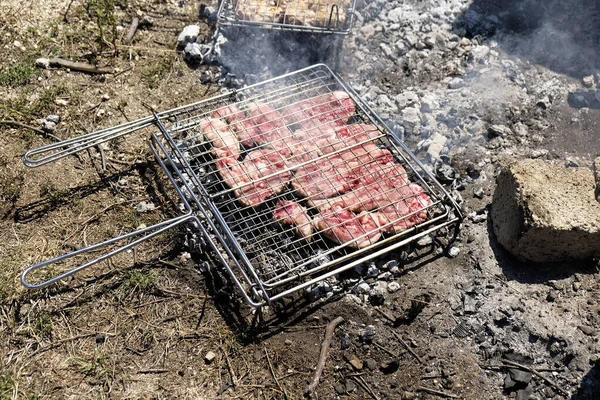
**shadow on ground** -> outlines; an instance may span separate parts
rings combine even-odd
[[[543,66],[555,72],[573,77],[578,78],[600,71],[600,2],[596,0],[474,0],[469,9],[456,19],[453,25],[454,32],[461,36],[472,37],[479,35],[485,37],[494,36],[501,48],[507,53]]]
[[[598,272],[595,261],[590,260],[556,263],[539,263],[523,261],[518,260],[504,249],[498,242],[495,235],[491,218],[489,218],[487,224],[487,230],[491,248],[497,261],[503,272],[507,280],[515,280],[524,284],[543,284],[553,280],[565,279],[575,274],[594,274]]]

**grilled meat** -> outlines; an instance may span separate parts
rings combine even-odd
[[[338,0],[318,2],[311,0],[299,0],[288,3],[283,20],[284,23],[297,25],[333,28],[338,27],[339,24],[343,24],[346,20],[347,9],[351,4],[351,0]]]
[[[281,200],[276,204],[274,214],[274,219],[284,225],[289,225],[296,226],[297,233],[307,241],[310,242],[312,238],[313,228],[311,219],[307,213],[306,208],[299,204],[293,201]]]
[[[236,13],[237,17],[241,20],[260,22],[281,23],[287,1],[285,0],[238,0],[237,4]]]

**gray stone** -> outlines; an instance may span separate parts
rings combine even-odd
[[[388,285],[387,289],[389,293],[393,293],[397,292],[400,288],[400,285],[396,282],[390,282]]]
[[[485,60],[488,56],[490,52],[490,48],[486,46],[475,46],[477,47],[473,48],[472,53],[473,59],[477,62],[484,62]]]
[[[449,82],[448,87],[451,89],[457,89],[461,88],[465,86],[465,83],[463,79],[458,77],[455,77]]]
[[[367,277],[375,277],[379,275],[380,273],[380,271],[375,264],[372,264],[368,267],[367,272]]]
[[[156,208],[154,204],[151,202],[142,201],[135,207],[135,211],[139,213],[145,213],[151,211],[152,211]]]
[[[189,43],[195,42],[200,32],[200,27],[197,25],[189,25],[184,27],[184,28],[178,37],[178,46],[181,48],[185,47]]]
[[[50,67],[50,60],[47,58],[39,58],[37,59],[36,59],[35,63],[38,68],[41,68],[46,69]]]
[[[216,353],[212,352],[214,351],[210,351],[205,355],[204,359],[207,364],[209,364],[213,362],[216,357]]]
[[[426,235],[418,240],[417,243],[418,246],[423,247],[431,245],[433,243],[433,239],[431,235]]]
[[[396,104],[398,105],[399,109],[404,109],[404,108],[419,104],[419,96],[414,92],[410,91],[406,91],[397,95],[395,98]]]
[[[477,307],[476,300],[472,297],[467,294],[464,294],[463,301],[463,309],[466,314],[473,314],[477,312]]]
[[[45,120],[42,123],[42,129],[43,131],[51,133],[55,131],[56,129],[57,124],[51,121]]]
[[[593,87],[594,83],[594,77],[595,76],[591,75],[583,78],[583,85],[588,88]]]
[[[373,37],[375,33],[375,29],[373,25],[364,25],[364,26],[360,28],[359,33],[364,41],[367,42]]]
[[[396,7],[398,8],[393,9],[389,12],[387,16],[388,20],[394,23],[398,23],[402,21],[404,16],[404,10],[400,7]]]
[[[56,124],[58,124],[60,121],[60,116],[56,115],[48,115],[46,118],[47,121],[52,122]]]
[[[203,56],[202,50],[200,45],[196,43],[186,43],[184,50],[184,59],[191,63],[202,63],[204,57]]]
[[[426,113],[431,113],[435,110],[439,108],[439,103],[437,95],[436,95],[432,93],[428,93],[422,97],[421,100],[421,112]]]
[[[420,115],[419,111],[415,108],[409,107],[411,108],[406,108],[402,110],[401,115],[402,113],[402,125],[407,133],[413,133],[415,129],[421,123]]]
[[[352,293],[356,295],[366,294],[367,293],[370,291],[370,286],[367,282],[361,281],[352,289]]]
[[[449,257],[453,258],[457,257],[460,253],[460,249],[458,247],[454,246],[448,250],[448,253]]]
[[[600,256],[600,204],[594,197],[595,184],[593,172],[585,168],[567,168],[552,165],[540,160],[526,160],[512,163],[500,173],[497,179],[497,187],[493,199],[491,215],[494,229],[498,242],[519,259],[540,262],[555,262],[573,259],[588,259]]]
[[[381,50],[383,51],[384,55],[390,59],[395,59],[395,55],[391,47],[384,43],[381,43],[380,46]]]
[[[430,143],[428,148],[427,153],[432,160],[438,160],[443,149],[447,141],[446,137],[436,132],[430,139]]]
[[[509,136],[512,134],[512,130],[508,127],[504,125],[496,125],[498,124],[489,126],[488,131],[490,135],[490,136],[494,137],[498,136],[505,137]]]

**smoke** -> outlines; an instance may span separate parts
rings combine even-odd
[[[455,28],[464,28],[467,36],[488,35],[494,34],[503,50],[508,53],[543,66],[555,72],[577,78],[592,74],[600,70],[600,2],[592,0],[505,0],[501,2],[489,0],[475,0],[470,7],[468,12],[456,21]],[[497,23],[492,25],[473,21],[473,15],[479,15],[479,21],[497,20]]]
[[[239,83],[252,84],[322,62],[335,65],[337,55],[341,44],[339,35],[315,35],[307,33],[260,29],[228,27],[224,27],[216,34],[221,35],[220,53],[218,57],[218,63],[230,74],[234,75]]]

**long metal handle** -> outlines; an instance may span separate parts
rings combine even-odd
[[[133,247],[160,234],[185,222],[192,220],[197,223],[199,222],[196,216],[192,214],[192,210],[188,202],[171,174],[165,166],[155,146],[149,141],[149,145],[155,157],[167,175],[169,179],[175,188],[187,212],[185,214],[127,234],[57,257],[29,267],[25,269],[21,276],[21,282],[26,288],[33,289],[41,288],[61,280]],[[47,266],[66,260],[75,256],[87,253],[142,234],[144,234],[144,236],[86,263],[73,268],[39,283],[30,283],[27,279],[28,275],[34,271]]]
[[[154,117],[146,117],[123,124],[115,127],[104,129],[65,140],[28,151],[24,156],[24,164],[28,167],[34,168],[48,163],[53,162],[70,155],[100,144],[137,131],[151,125],[154,121]]]
[[[143,229],[138,231],[129,233],[116,238],[81,249],[29,267],[24,271],[21,277],[21,282],[26,288],[33,289],[41,288],[61,280],[109,258],[133,247],[191,219],[196,217],[187,215],[189,216],[182,216],[165,221]],[[84,264],[78,266],[39,283],[31,283],[27,281],[27,276],[34,271],[47,266],[70,258],[79,255],[90,252],[126,239],[146,233],[153,230],[157,230],[153,232]]]

